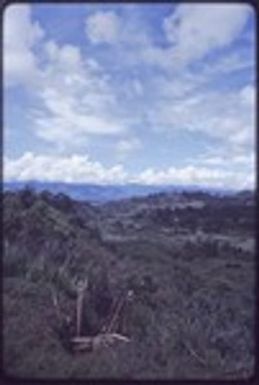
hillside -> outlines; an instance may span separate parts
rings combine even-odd
[[[254,220],[254,197],[251,193],[216,196],[203,192],[169,192],[105,203],[94,206],[87,202],[76,201],[63,194],[54,194],[48,191],[36,192],[31,189],[24,189],[17,191],[5,191],[4,196],[4,365],[6,373],[15,377],[54,378],[124,378],[140,379],[177,378],[244,378],[253,374],[254,356],[253,332],[254,328]],[[86,277],[89,281],[89,299],[83,332],[95,335],[98,331],[113,299],[127,290],[133,291],[133,299],[124,311],[125,323],[123,331],[130,339],[129,343],[119,342],[109,347],[74,355],[66,344],[68,335],[75,333],[75,309],[76,295],[75,282]],[[71,330],[66,331],[57,316],[53,300],[53,292],[58,299],[63,313],[72,319]]]

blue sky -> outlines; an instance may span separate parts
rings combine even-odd
[[[8,180],[32,180],[102,183],[191,184],[222,187],[249,188],[254,187],[255,179],[255,15],[253,9],[246,4],[193,4],[181,3],[180,5],[162,4],[37,4],[9,5],[4,12],[4,177]]]

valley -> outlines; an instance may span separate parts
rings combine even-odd
[[[7,375],[22,378],[110,378],[137,379],[211,379],[246,378],[252,375],[254,364],[255,248],[255,197],[253,192],[247,191],[224,195],[196,191],[180,192],[163,192],[111,201],[100,202],[94,205],[87,201],[77,201],[65,195],[25,188],[18,191],[4,191],[4,257],[3,261],[4,285],[4,367]],[[89,282],[89,300],[84,309],[86,313],[83,332],[97,334],[103,322],[104,307],[127,290],[133,291],[133,299],[125,311],[123,333],[130,339],[129,343],[117,342],[111,346],[74,355],[65,344],[68,335],[62,334],[62,326],[55,313],[51,293],[55,293],[64,314],[72,319],[72,335],[75,331],[75,281],[87,278]]]

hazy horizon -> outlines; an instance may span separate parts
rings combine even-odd
[[[7,180],[2,183],[5,185],[19,185],[23,187],[23,188],[37,186],[45,186],[62,185],[74,187],[83,187],[110,188],[122,188],[133,187],[146,189],[147,192],[149,187],[155,189],[159,192],[180,191],[178,192],[199,191],[214,191],[231,192],[236,193],[246,191],[253,192],[255,191],[255,187],[240,188],[236,187],[230,187],[226,188],[203,184],[176,184],[172,183],[168,184],[149,184],[130,182],[113,183],[97,182],[93,183],[87,182],[64,182],[63,180],[47,181],[38,180]]]

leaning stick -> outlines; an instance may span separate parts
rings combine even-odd
[[[103,333],[105,334],[100,334],[99,337],[103,336],[104,337],[109,337],[120,340],[127,342],[131,341],[130,340],[129,338],[121,334],[117,333]],[[77,343],[87,343],[96,337],[80,336],[79,336],[71,339],[72,342]]]
[[[118,303],[113,315],[113,316],[107,329],[108,332],[112,332],[114,326],[117,318],[118,318],[120,312],[124,304],[125,300],[126,299],[122,298],[121,299]]]
[[[107,332],[108,328],[113,317],[114,312],[118,303],[118,300],[113,300],[111,307],[110,313],[106,318],[106,319],[103,324],[101,328],[100,332],[103,333]]]
[[[130,342],[130,339],[127,337],[123,335],[116,333],[112,333],[111,336],[115,339],[116,339],[126,342]]]
[[[202,365],[206,365],[207,364],[205,360],[197,354],[191,346],[185,341],[184,344],[187,349],[191,355],[197,359]]]
[[[54,288],[51,286],[50,285],[51,297],[52,295],[52,300],[56,313],[57,316],[60,321],[62,317],[61,315],[61,311],[57,296],[57,293],[56,293]]]

